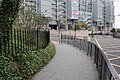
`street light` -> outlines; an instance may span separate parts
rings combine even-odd
[[[66,17],[67,19],[66,20],[67,24],[66,22],[69,32],[69,36],[71,36],[71,25],[70,21],[71,23],[71,18],[67,16]]]

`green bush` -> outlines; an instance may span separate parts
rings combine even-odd
[[[36,72],[40,69],[51,60],[52,56],[53,57],[55,53],[55,48],[53,44],[52,43],[48,43],[50,44],[44,49],[41,49],[36,51],[32,51],[28,53],[19,53],[15,59],[14,58],[14,62],[12,58],[8,58],[3,56],[0,56],[0,80],[25,80],[29,77],[27,76],[30,76]]]

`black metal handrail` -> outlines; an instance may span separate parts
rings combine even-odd
[[[105,54],[105,52],[97,45],[91,42],[87,41],[87,39],[79,39],[64,35],[63,34],[61,40],[64,44],[65,43],[75,46],[74,47],[80,48],[78,49],[82,50],[88,54],[86,55],[88,55],[93,59],[95,64],[96,64],[96,68],[98,72],[98,79],[101,80],[120,80],[120,79],[116,71],[113,66],[112,66],[110,62]]]

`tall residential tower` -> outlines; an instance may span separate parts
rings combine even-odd
[[[93,14],[92,12],[93,18],[93,24],[95,28],[95,30],[104,31],[104,32],[108,32],[110,29],[111,28],[113,27],[114,19],[114,8],[113,1],[109,0],[93,0]]]
[[[38,13],[44,14],[46,17],[50,17],[51,19],[51,23],[50,21],[49,26],[53,28],[57,28],[59,23],[62,26],[66,26],[66,27],[70,26],[74,26],[74,24],[76,21],[77,20],[81,21],[85,23],[89,26],[94,26],[95,30],[104,31],[108,31],[113,27],[114,19],[114,10],[113,1],[109,0],[24,0],[24,4],[26,8],[27,7],[32,6],[34,10]]]

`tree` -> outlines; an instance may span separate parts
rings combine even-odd
[[[88,29],[88,24],[86,22],[82,22],[78,20],[77,20],[75,25],[76,25],[77,30],[78,29],[82,28],[86,30]]]
[[[0,43],[1,47],[3,45],[8,45],[8,43],[10,39],[9,40],[10,36],[10,32],[12,32],[9,30],[12,30],[12,26],[15,19],[18,14],[20,2],[20,0],[3,0],[1,1],[0,2],[1,2],[0,5],[0,33],[1,45]],[[8,33],[9,31],[9,35]]]
[[[78,20],[76,23],[76,28],[78,29],[82,28],[82,22]]]
[[[19,14],[18,19],[19,19],[21,20],[16,20],[17,23],[15,24],[21,26],[24,28],[31,29],[35,29],[37,27],[41,28],[46,27],[46,26],[50,21],[50,20],[47,16],[46,18],[44,14],[39,14],[35,12],[32,8],[26,8],[28,9],[21,8]],[[19,24],[19,22],[20,22],[20,23]]]
[[[0,10],[0,30],[4,29],[2,28],[6,29],[11,28],[14,21],[17,15],[19,10],[20,0],[3,0],[1,1]]]
[[[82,29],[83,27],[86,31],[88,28],[88,26],[86,22],[82,22]]]

